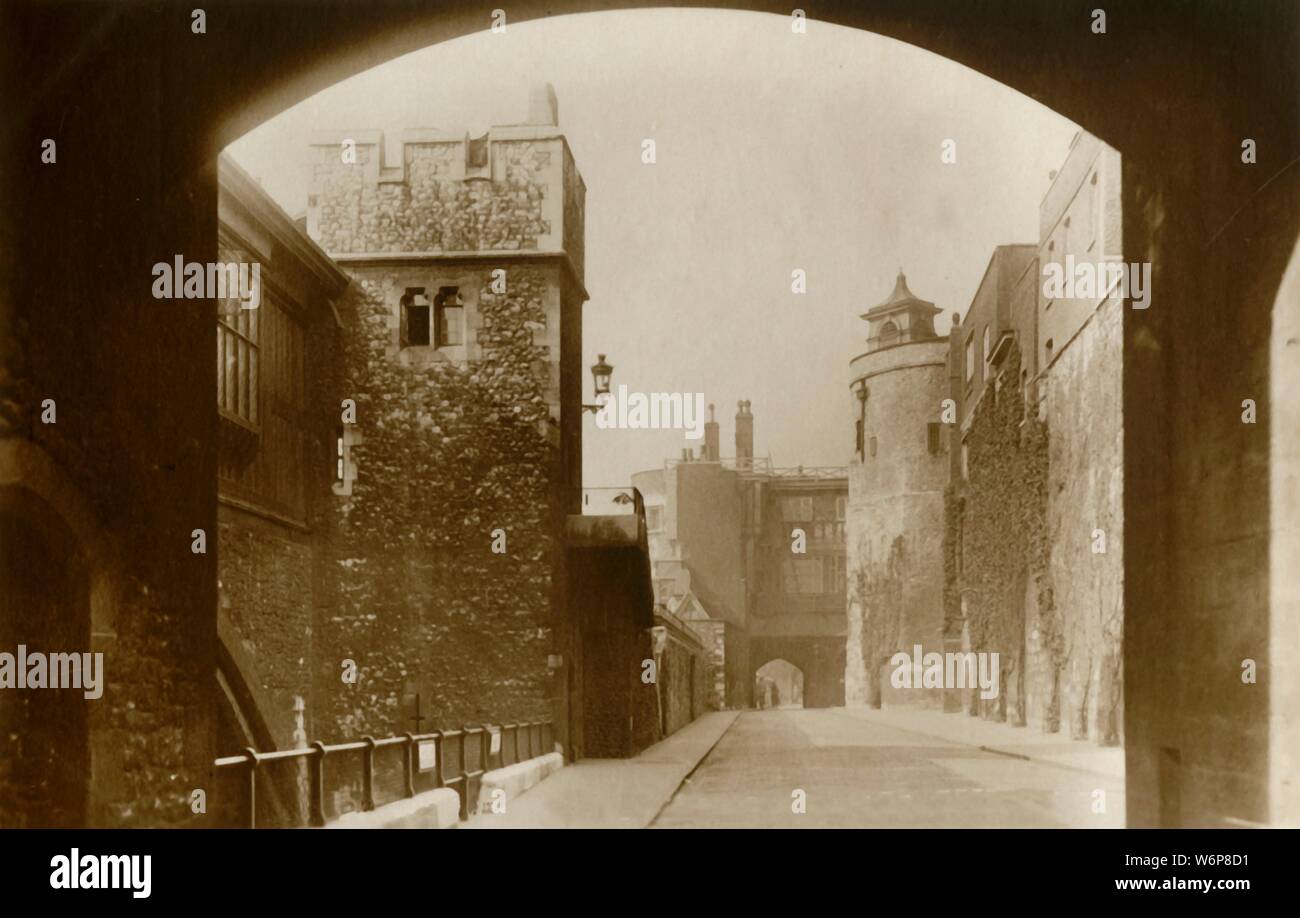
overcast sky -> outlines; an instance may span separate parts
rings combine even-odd
[[[508,26],[505,35],[484,32],[409,54],[323,91],[239,139],[228,151],[291,216],[306,209],[308,136],[315,129],[380,129],[394,138],[406,127],[433,127],[479,135],[492,125],[526,121],[530,85],[549,80],[558,95],[560,121],[587,186],[584,356],[587,366],[602,352],[615,367],[614,382],[635,391],[701,392],[719,407],[723,456],[730,456],[737,399],[752,400],[756,453],[782,465],[843,465],[852,450],[854,407],[847,389],[849,359],[865,350],[863,312],[889,295],[901,266],[913,292],[945,309],[937,330],[946,334],[952,310],[965,313],[995,245],[1037,241],[1038,204],[1076,129],[1071,122],[1003,85],[927,51],[864,32],[810,21],[805,35],[792,34],[787,17],[727,11],[660,9],[575,15]],[[599,430],[584,416],[584,484],[625,485],[631,475],[703,442],[685,440],[680,431]],[[807,293],[791,293],[791,271],[807,272]],[[642,140],[655,139],[657,163],[641,163]],[[956,140],[956,164],[940,161],[944,140]]]

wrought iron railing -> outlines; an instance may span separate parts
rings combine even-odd
[[[226,810],[235,824],[251,828],[261,825],[292,825],[304,821],[308,826],[323,827],[328,821],[326,788],[328,759],[336,766],[334,770],[346,775],[350,772],[343,760],[353,754],[360,755],[360,810],[371,811],[383,804],[445,786],[459,793],[461,819],[467,818],[483,773],[554,751],[554,740],[551,720],[515,724],[467,726],[458,729],[377,739],[368,736],[356,741],[334,744],[314,743],[305,748],[260,752],[249,747],[239,754],[215,759],[214,766],[219,776],[240,775],[243,792],[238,804]],[[308,773],[305,799],[298,799],[297,813],[261,814],[272,818],[259,820],[259,782],[269,781],[268,767],[288,762]],[[401,753],[400,784],[395,784],[396,773],[376,779],[376,761],[382,749]],[[422,769],[419,764],[421,747],[432,744],[432,766]]]

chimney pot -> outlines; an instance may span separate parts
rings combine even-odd
[[[747,467],[753,456],[753,417],[749,410],[750,401],[742,399],[738,404],[738,412],[735,419],[735,436],[736,458],[743,467]]]
[[[720,458],[719,432],[720,428],[714,416],[715,405],[709,404],[709,419],[704,425],[704,444],[701,451],[701,457],[704,461],[717,462]]]

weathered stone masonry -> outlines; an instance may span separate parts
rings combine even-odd
[[[318,645],[337,649],[336,659],[317,658],[316,681],[323,736],[386,735],[413,729],[414,695],[420,694],[421,729],[471,722],[554,718],[562,742],[568,702],[565,670],[548,669],[548,654],[576,666],[576,639],[564,607],[563,516],[577,511],[581,446],[577,405],[580,400],[581,218],[584,187],[554,120],[554,97],[533,124],[495,129],[477,141],[425,131],[406,133],[401,168],[383,169],[378,135],[324,138],[317,144],[307,227],[353,278],[340,314],[345,329],[334,365],[340,392],[357,403],[357,424],[347,430],[349,477],[340,487],[324,532],[328,547],[317,569]],[[404,298],[417,288],[429,299],[454,287],[460,309],[450,340],[410,341]],[[360,679],[349,686],[341,678],[344,658],[356,661]],[[356,140],[356,163],[343,162],[343,139]],[[504,536],[505,552],[493,552],[494,537]]]
[[[339,362],[343,390],[356,400],[361,441],[350,449],[358,473],[350,494],[338,498],[320,602],[320,644],[339,649],[338,659],[321,659],[318,673],[328,728],[341,735],[408,730],[406,700],[417,689],[422,695],[422,711],[439,724],[542,716],[546,711],[550,575],[556,547],[550,516],[550,469],[557,464],[557,451],[547,437],[547,404],[532,365],[542,359],[524,323],[543,317],[540,273],[531,269],[510,272],[511,298],[479,294],[485,329],[482,359],[473,365],[437,361],[405,366],[385,347],[393,317],[383,295],[385,268],[356,268],[354,292],[342,313],[347,329]],[[354,688],[342,684],[340,668],[344,657],[356,660],[362,678]],[[506,553],[492,553],[493,532],[504,531]],[[486,269],[477,275],[487,288]]]
[[[945,393],[947,338],[934,335],[935,305],[913,295],[900,271],[891,297],[862,315],[869,328],[868,351],[851,361],[851,401],[859,426],[854,461],[848,466],[847,549],[848,588],[845,699],[847,704],[943,706],[943,692],[922,687],[897,688],[892,685],[890,659],[897,651],[910,655],[918,643],[923,653],[944,651],[943,529],[944,491],[948,459],[939,431],[940,406]]]
[[[1121,410],[1123,300],[1114,296],[1102,303],[1048,373],[1046,380],[1046,422],[1051,434],[1047,521],[1054,603],[1062,615],[1062,732],[1108,745],[1122,742],[1123,728],[1123,473],[1122,458],[1124,427]]]

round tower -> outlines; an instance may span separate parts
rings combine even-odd
[[[933,319],[940,309],[912,294],[900,269],[892,295],[860,316],[868,324],[867,350],[850,361],[849,399],[854,413],[855,450],[849,465],[849,488],[847,513],[848,627],[845,684],[847,704],[942,706],[942,689],[892,686],[890,657],[901,651],[912,657],[914,645],[921,645],[921,654],[943,651],[943,567],[944,489],[948,479],[947,443],[941,419],[942,401],[947,395],[948,338],[936,336]]]

